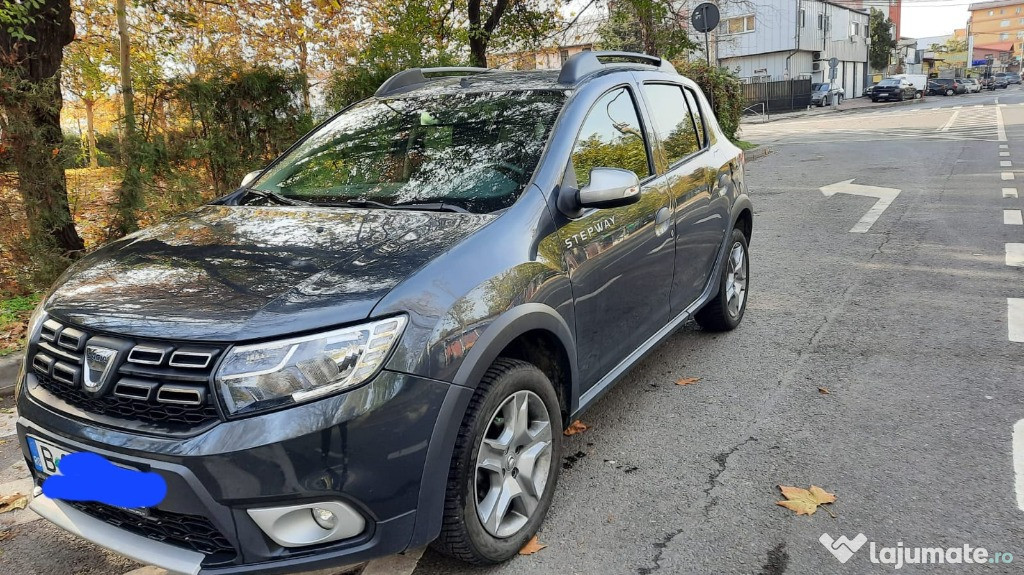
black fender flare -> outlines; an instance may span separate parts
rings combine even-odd
[[[752,203],[747,195],[745,193],[738,196],[732,207],[731,214],[731,223],[729,233],[730,234],[735,227],[740,216],[744,210],[751,212],[751,222],[753,219],[753,210]],[[749,242],[751,238],[747,238]]]
[[[560,315],[551,307],[540,303],[526,303],[507,310],[492,321],[472,347],[459,368],[441,408],[428,447],[420,488],[415,524],[408,547],[426,545],[440,534],[448,472],[457,436],[470,401],[483,375],[509,343],[524,333],[539,329],[552,333],[565,348],[570,368],[571,388],[566,399],[568,413],[574,412],[578,405],[579,387],[575,345],[570,328]]]

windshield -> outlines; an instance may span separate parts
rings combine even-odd
[[[828,83],[816,83],[818,84],[814,84],[813,83],[812,90],[816,92],[819,91],[826,91],[830,88]]]
[[[388,206],[424,203],[441,203],[481,214],[509,207],[523,191],[537,165],[550,130],[566,98],[562,91],[518,91],[463,94],[446,94],[383,100],[371,99],[355,105],[317,130],[252,184],[250,188],[316,204],[379,202]]]
[[[899,86],[901,82],[897,79],[891,79],[884,79],[880,82],[879,82],[878,86]]]

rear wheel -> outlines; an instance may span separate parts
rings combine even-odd
[[[733,229],[730,247],[726,254],[718,294],[714,299],[697,312],[696,319],[702,328],[711,331],[728,331],[738,326],[742,320],[747,302],[747,295],[749,284],[749,263],[747,239],[739,229]]]
[[[946,96],[953,96],[955,93],[956,92],[952,89],[947,89],[945,93]]]
[[[524,361],[500,358],[488,369],[474,394],[459,432],[449,472],[441,535],[431,545],[443,553],[473,564],[493,564],[508,560],[516,554],[536,532],[550,507],[560,467],[561,449],[558,432],[562,429],[561,410],[551,382],[537,367]]]

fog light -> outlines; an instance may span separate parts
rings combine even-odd
[[[337,516],[331,511],[327,509],[315,507],[311,510],[313,518],[320,527],[326,530],[333,530],[337,525]]]

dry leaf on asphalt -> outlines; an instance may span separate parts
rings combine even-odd
[[[0,531],[0,541],[5,541],[13,538],[17,534],[18,530],[15,526],[11,528]]]
[[[586,431],[588,428],[588,426],[579,420],[576,420],[566,428],[563,432],[565,436],[571,436]]]
[[[824,394],[830,394],[830,392],[827,388],[823,387],[819,387],[818,389],[819,393]]]
[[[836,500],[836,496],[823,490],[822,488],[812,485],[809,490],[801,488],[788,486],[778,485],[781,491],[786,500],[777,502],[777,505],[785,507],[793,511],[798,515],[806,514],[810,515],[814,514],[819,505],[830,504]]]
[[[700,381],[700,378],[694,377],[685,377],[678,380],[675,384],[682,386],[694,384]]]
[[[538,541],[538,536],[534,535],[519,552],[520,555],[532,555],[545,548],[547,546]]]
[[[28,503],[28,499],[26,495],[19,493],[15,493],[11,495],[0,495],[0,513],[4,513],[19,509],[24,509]]]

